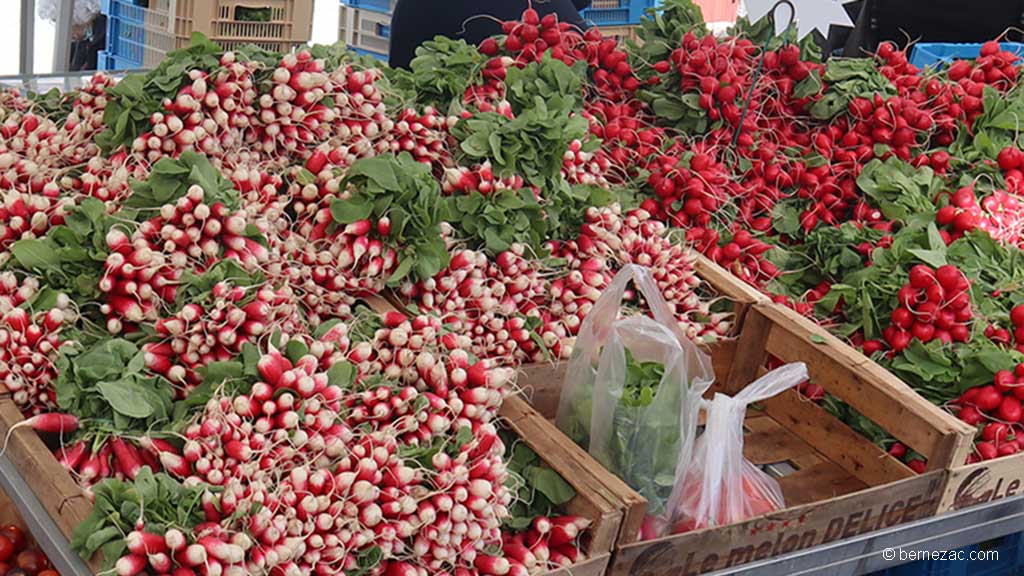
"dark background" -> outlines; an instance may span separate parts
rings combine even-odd
[[[1005,41],[1018,42],[1024,38],[1024,0],[863,0],[844,5],[857,25],[855,30],[833,28],[827,43],[827,53],[860,56],[866,51],[872,52],[881,41],[892,41],[903,47],[910,42],[978,43],[997,38]],[[1004,34],[1009,28],[1017,28]]]

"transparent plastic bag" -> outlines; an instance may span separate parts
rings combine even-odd
[[[745,388],[733,398],[719,393],[706,403],[707,417],[704,431],[694,446],[693,456],[673,497],[673,501],[678,503],[674,510],[672,533],[678,533],[710,527],[728,525],[784,508],[784,500],[779,483],[743,457],[743,424],[748,405],[773,397],[807,380],[807,367],[802,362],[785,365],[765,375]]]
[[[646,268],[629,265],[621,270],[605,290],[583,322],[574,347],[560,401],[557,420],[559,428],[590,453],[600,463],[648,499],[648,516],[663,517],[662,526],[667,526],[672,492],[693,448],[702,396],[713,383],[714,376],[710,358],[686,337]],[[654,315],[619,318],[622,298],[631,279]],[[661,376],[656,387],[626,388],[627,379],[653,382],[660,372]]]

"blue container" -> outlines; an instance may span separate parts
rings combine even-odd
[[[145,42],[144,11],[129,0],[104,0],[102,6],[103,12],[107,17],[106,51],[107,59],[116,59],[109,64],[119,66],[111,69],[141,69],[144,60]]]
[[[101,4],[101,12],[109,17],[115,17],[122,20],[144,25],[144,8],[136,5],[132,0],[103,0]]]
[[[1024,533],[1018,533],[956,551],[963,555],[964,560],[930,560],[914,562],[875,573],[870,576],[1024,576]],[[985,559],[970,559],[973,551],[976,557]],[[992,552],[999,554],[996,558],[992,556]],[[985,557],[978,556],[979,553],[989,555]]]
[[[388,55],[377,52],[356,47],[349,47],[349,49],[356,53],[360,55],[368,55],[385,62],[388,60]]]
[[[618,7],[604,7],[610,2],[601,2],[601,7],[584,9],[582,13],[585,20],[598,27],[609,26],[622,26],[639,24],[647,9],[655,6],[655,0],[618,0]]]
[[[121,58],[106,51],[99,51],[97,58],[97,69],[101,71],[115,71],[136,70],[141,68],[139,63]]]
[[[931,66],[940,66],[948,64],[957,59],[975,59],[979,56],[982,44],[925,43],[915,45],[910,63],[922,69]],[[1024,57],[1024,44],[1016,43],[1001,43],[1002,49]]]
[[[388,14],[391,13],[391,0],[342,0],[342,3],[354,8]]]

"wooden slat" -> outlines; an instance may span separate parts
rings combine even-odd
[[[827,500],[862,490],[870,487],[833,462],[823,461],[811,466],[802,468],[777,480],[783,492],[787,508]]]
[[[765,364],[765,349],[769,335],[773,327],[771,320],[762,314],[757,314],[753,308],[747,315],[742,332],[736,346],[736,351],[729,374],[728,378],[725,382],[724,393],[734,395],[757,378],[759,372]]]
[[[591,529],[591,551],[597,554],[610,552],[620,537],[620,533],[627,519],[631,530],[638,530],[647,505],[644,500],[629,502],[621,500],[619,495],[627,488],[623,482],[605,470],[588,454],[568,438],[523,399],[517,396],[509,396],[503,403],[500,414],[510,428],[556,472],[564,478],[577,491],[577,498],[569,503],[566,512],[594,519]]]
[[[806,361],[812,381],[830,393],[842,399],[863,415],[920,453],[933,460],[932,464],[947,467],[961,464],[966,458],[975,430],[921,397],[915,391],[883,368],[799,314],[776,305],[755,305],[748,315],[747,325],[758,324],[757,317],[762,316],[772,322],[766,348],[768,352],[786,362]]]
[[[769,417],[756,414],[752,417],[748,416],[744,424],[749,431],[744,437],[744,456],[755,465],[764,465],[783,462],[790,462],[799,468],[806,468],[825,461],[813,447]]]
[[[382,314],[391,311],[399,310],[390,300],[383,295],[377,294],[379,295],[369,295],[359,298],[365,303],[375,312]]]
[[[72,478],[58,462],[34,430],[28,427],[16,429],[10,436],[6,453],[30,486],[37,498],[67,539],[71,538],[74,528],[90,514],[92,505]],[[7,437],[7,430],[24,419],[16,405],[10,399],[2,399],[0,403],[0,436]],[[98,553],[88,564],[96,572],[101,565]]]
[[[768,414],[785,427],[814,447],[826,457],[868,485],[875,486],[904,479],[915,475],[910,469],[816,404],[802,397],[794,389],[762,402]]]
[[[710,354],[712,361],[712,365],[715,376],[715,383],[723,385],[728,382],[732,370],[738,344],[737,340],[733,339],[718,342],[707,347],[705,351]]]
[[[866,488],[868,485],[837,464],[828,460],[812,446],[767,414],[749,410],[744,426],[748,431],[744,438],[744,456],[754,465],[764,465],[783,462],[791,463],[798,470],[779,479],[787,507],[791,507],[824,500]]]
[[[937,471],[884,486],[801,506],[791,507],[779,512],[732,525],[688,533],[621,547],[614,557],[608,576],[693,576],[809,548],[830,542],[932,516],[937,512],[947,472]]]

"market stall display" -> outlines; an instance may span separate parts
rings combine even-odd
[[[40,473],[37,494],[76,550],[98,571],[135,574],[383,574],[387,576],[574,574],[705,572],[928,516],[992,496],[989,469],[1020,475],[1022,301],[1018,293],[1024,153],[1016,145],[1019,62],[992,41],[977,59],[922,73],[890,44],[865,59],[820,61],[813,43],[774,36],[771,22],[740,23],[729,37],[707,35],[693,3],[670,0],[624,45],[594,29],[582,34],[529,10],[479,47],[440,38],[422,46],[408,73],[336,46],[317,46],[282,55],[251,44],[223,47],[198,34],[150,71],[116,80],[102,74],[69,94],[0,94],[0,262],[0,378],[8,394],[0,404],[4,449],[23,473]],[[811,379],[747,411],[746,459],[779,475],[785,509],[728,525],[676,525],[676,535],[640,542],[645,517],[690,463],[686,453],[652,476],[618,465],[592,445],[576,446],[546,419],[563,386],[557,363],[571,360],[610,286],[624,318],[653,316],[665,332],[710,352],[716,391],[733,396],[780,363],[804,362]],[[651,404],[668,363],[629,357],[628,404]],[[621,271],[643,270],[646,288],[626,290],[613,280]],[[516,395],[521,387],[533,392],[530,407]]]

